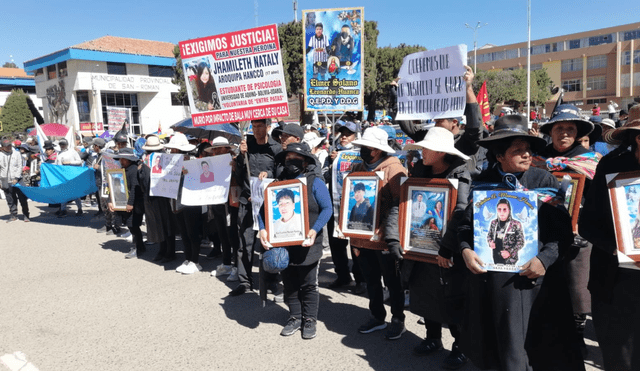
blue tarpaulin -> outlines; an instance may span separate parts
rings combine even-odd
[[[41,176],[40,187],[29,187],[18,185],[21,191],[31,200],[44,203],[55,204],[62,203],[77,199],[89,194],[94,193],[98,190],[96,185],[95,176],[95,170],[84,166],[74,166],[56,165],[44,163],[40,166]]]

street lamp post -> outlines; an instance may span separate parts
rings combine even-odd
[[[478,21],[475,27],[472,27],[465,23],[465,27],[470,29],[473,30],[474,34],[474,73],[477,73],[477,32],[480,28],[488,25],[488,23],[484,23],[483,25],[481,21]]]

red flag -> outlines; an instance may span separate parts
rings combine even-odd
[[[487,122],[491,119],[491,115],[490,111],[489,100],[486,85],[486,81],[484,81],[482,86],[477,96],[478,103],[481,113],[483,123]]]

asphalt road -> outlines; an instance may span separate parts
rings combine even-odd
[[[425,336],[425,328],[417,323],[418,317],[407,311],[406,332],[398,341],[386,341],[381,331],[362,336],[356,329],[368,319],[367,298],[353,294],[348,290],[333,291],[324,287],[335,278],[330,256],[326,254],[321,261],[318,336],[312,340],[302,340],[299,332],[289,338],[278,335],[288,318],[287,306],[270,301],[264,309],[257,294],[249,293],[239,297],[228,297],[228,291],[236,286],[208,273],[222,261],[204,259],[209,249],[203,249],[201,263],[205,272],[191,276],[185,276],[174,272],[181,259],[163,266],[150,261],[159,248],[153,244],[141,259],[125,260],[124,255],[132,245],[121,239],[94,232],[101,226],[102,219],[86,216],[57,219],[46,205],[31,202],[32,223],[19,221],[7,224],[8,210],[3,199],[0,203],[0,364],[0,370],[31,370],[202,370],[209,369],[248,370],[439,370],[448,350],[426,357],[415,357],[411,351]],[[587,370],[602,369],[599,350],[589,323],[587,334],[590,354]],[[451,349],[452,339],[448,331],[443,330],[445,349]],[[477,370],[469,363],[462,370]]]

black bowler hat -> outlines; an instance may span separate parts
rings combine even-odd
[[[139,161],[139,158],[134,154],[133,149],[129,148],[124,148],[117,151],[119,152],[112,157],[115,159],[121,159],[123,158],[133,162],[135,162]]]
[[[549,136],[553,125],[558,122],[571,122],[575,124],[577,129],[577,138],[581,138],[588,135],[594,128],[594,124],[581,116],[581,111],[576,106],[569,104],[563,104],[556,107],[549,122],[548,122],[540,127],[540,132]]]
[[[519,138],[526,140],[530,143],[532,149],[535,153],[544,148],[547,144],[545,140],[539,137],[530,135],[528,131],[528,124],[525,117],[518,115],[506,115],[495,121],[494,130],[489,137],[477,141],[476,143],[484,148],[491,149],[496,143],[509,140],[513,140]]]

